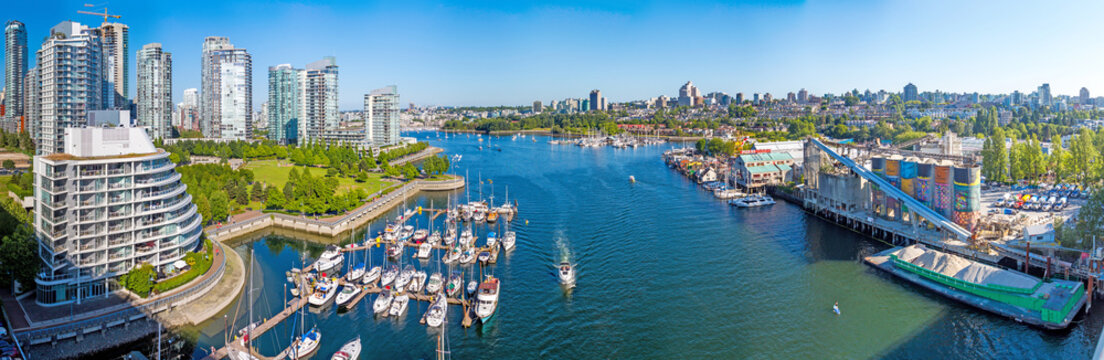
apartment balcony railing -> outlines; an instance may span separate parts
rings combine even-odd
[[[117,236],[113,237],[109,237],[109,238],[108,242],[109,246],[115,246],[124,244],[130,241],[132,237],[128,236]]]

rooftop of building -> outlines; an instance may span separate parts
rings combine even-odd
[[[87,127],[83,128],[65,128],[65,151],[61,153],[56,153],[43,156],[44,159],[55,161],[78,160],[93,160],[135,158],[157,154],[165,152],[153,144],[144,128],[120,127]]]
[[[782,152],[772,152],[770,153],[764,153],[748,154],[740,155],[739,158],[744,162],[775,161],[793,160],[793,156],[788,153]]]

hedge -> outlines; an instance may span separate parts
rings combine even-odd
[[[154,285],[153,290],[157,293],[162,293],[177,288],[206,273],[212,265],[213,259],[213,248],[210,240],[205,238],[204,243],[205,251],[200,253],[192,252],[188,252],[183,259],[192,267],[184,273],[161,282]]]

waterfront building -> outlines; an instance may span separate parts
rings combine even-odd
[[[158,272],[169,272],[186,253],[200,248],[201,220],[167,152],[154,146],[146,132],[142,128],[123,127],[107,128],[97,127],[77,128],[64,128],[64,151],[34,157],[35,195],[35,235],[40,245],[38,251],[44,267],[36,279],[36,302],[47,306],[69,303],[93,296],[103,296],[114,290],[112,279],[143,263],[151,264]]]
[[[300,144],[323,142],[329,141],[323,137],[325,131],[338,129],[340,122],[340,115],[338,109],[338,68],[334,57],[326,57],[321,60],[308,64],[301,74],[300,92],[302,93],[302,101],[300,108],[298,140]],[[397,98],[393,109],[398,110]]]
[[[267,106],[268,110],[268,138],[281,144],[298,143],[298,121],[300,110],[299,70],[294,69],[290,64],[282,64],[274,67],[269,67],[269,90]]]
[[[201,130],[205,137],[238,140],[248,139],[252,132],[252,65],[251,56],[246,49],[235,48],[226,37],[206,37],[202,49],[200,107]]]
[[[86,111],[106,108],[107,98],[113,96],[106,85],[103,57],[103,49],[99,32],[73,21],[65,21],[51,28],[50,35],[44,41],[36,56],[38,82],[40,87],[36,104],[39,110],[38,130],[36,139],[37,155],[46,155],[65,151],[63,129],[82,126],[86,119]]]
[[[97,30],[102,40],[103,49],[104,77],[110,95],[104,99],[106,108],[124,108],[129,106],[129,28],[126,24],[104,22]]]
[[[146,127],[153,139],[164,139],[172,136],[171,119],[173,111],[172,96],[172,60],[171,53],[163,51],[160,43],[152,43],[143,46],[137,55],[137,115],[138,125]]]
[[[748,189],[761,187],[772,184],[783,183],[791,178],[795,159],[787,152],[768,152],[739,155],[732,159],[732,177],[735,185]]]
[[[364,96],[364,113],[366,138],[371,147],[380,147],[394,145],[400,143],[399,130],[399,96],[396,85],[392,85],[374,90]]]
[[[3,106],[4,104],[5,125],[8,123],[19,124],[18,128],[22,128],[24,117],[24,83],[28,69],[28,53],[26,28],[22,22],[11,20],[5,25],[4,61],[5,81],[3,91],[4,95]]]
[[[903,92],[903,102],[914,101],[918,101],[919,99],[917,86],[911,83],[909,83],[904,87]]]
[[[590,92],[589,99],[589,106],[586,110],[603,110],[601,107],[601,98],[602,98],[600,90],[595,89]]]

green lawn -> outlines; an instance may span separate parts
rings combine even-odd
[[[277,166],[277,160],[262,160],[258,161],[251,161],[243,167],[254,172],[254,180],[274,185],[281,189],[286,183],[291,169],[295,168],[301,173],[305,170],[310,171],[311,175],[315,177],[325,177],[327,170],[326,168],[319,168],[299,166]],[[395,183],[382,180],[382,174],[368,172],[368,181],[361,183],[356,181],[355,179],[346,177],[338,177],[339,185],[337,190],[337,194],[343,194],[357,188],[363,189],[366,193],[370,194],[379,191],[381,185],[386,187]]]

